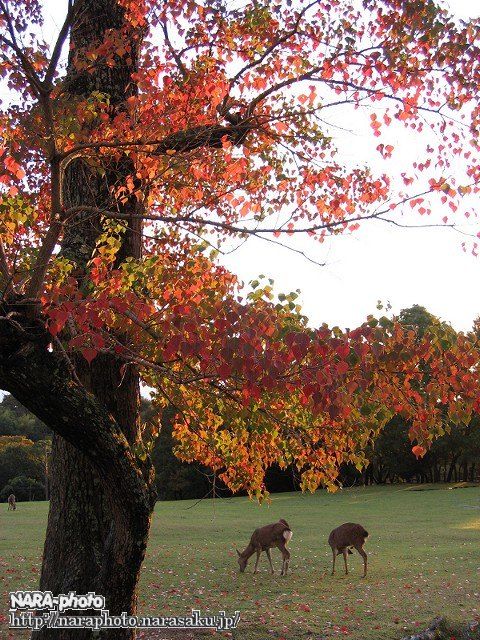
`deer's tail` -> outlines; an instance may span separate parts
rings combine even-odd
[[[286,544],[290,541],[293,535],[293,533],[290,529],[286,529],[283,533],[283,535]]]

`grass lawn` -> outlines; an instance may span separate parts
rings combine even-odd
[[[141,581],[140,612],[148,615],[189,613],[192,608],[211,613],[241,611],[240,625],[232,637],[239,640],[263,640],[284,638],[288,640],[320,640],[337,637],[347,637],[357,640],[395,639],[422,629],[437,615],[445,615],[455,620],[470,621],[480,617],[480,488],[449,490],[439,485],[432,490],[413,491],[401,486],[347,489],[334,495],[321,491],[315,495],[276,494],[268,506],[242,498],[157,503],[148,550]],[[0,506],[0,578],[2,601],[0,614],[7,615],[9,590],[36,588],[47,513],[47,503],[20,503],[16,512],[7,512],[7,504]],[[292,529],[290,575],[280,577],[281,555],[275,548],[272,553],[277,575],[269,575],[266,555],[262,555],[259,574],[254,577],[252,561],[243,575],[238,574],[235,547],[243,549],[255,527],[282,518],[288,521]],[[350,576],[343,575],[341,556],[337,565],[337,576],[330,577],[331,553],[327,540],[330,529],[346,521],[360,522],[371,533],[365,548],[369,556],[369,577],[361,579],[362,562],[358,553],[349,556]],[[21,632],[9,635],[4,625],[4,637],[22,637]]]

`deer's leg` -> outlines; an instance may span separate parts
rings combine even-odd
[[[261,553],[261,550],[257,550],[257,555],[255,564],[254,569],[254,574],[258,573],[257,572],[258,565]]]
[[[366,577],[367,573],[367,555],[365,551],[364,550],[362,545],[357,545],[359,546],[355,546],[356,549],[361,556],[362,556],[364,565],[364,572],[362,577]]]
[[[283,575],[287,575],[288,567],[289,567],[290,553],[289,551],[285,546],[283,550],[284,564],[284,570]]]
[[[267,547],[266,552],[269,562],[271,570],[271,573],[274,574],[274,570],[271,557],[270,551]]]
[[[281,543],[279,543],[275,546],[281,551],[282,555],[282,565],[280,575],[284,575],[285,567],[285,556],[283,548]]]
[[[344,548],[342,552],[343,554],[345,569],[345,574],[348,575],[348,566],[347,562],[348,550],[347,548]]]
[[[333,576],[335,573],[335,565],[337,553],[337,551],[333,546],[332,548],[333,558],[333,562],[331,575]]]
[[[285,544],[280,543],[276,545],[282,553],[283,560],[282,565],[281,575],[286,575],[287,573],[289,562],[290,557],[290,553],[287,548]]]

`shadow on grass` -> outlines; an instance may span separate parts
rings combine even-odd
[[[402,640],[480,640],[480,623],[477,621],[462,624],[454,623],[447,619],[441,618],[436,618],[428,629],[420,633],[402,638]]]

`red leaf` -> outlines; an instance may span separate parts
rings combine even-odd
[[[423,447],[419,445],[414,445],[416,446],[412,447],[412,452],[416,457],[418,459],[424,456],[426,452],[426,449]]]
[[[345,361],[341,361],[336,364],[337,373],[340,375],[342,375],[346,373],[349,369],[349,365]]]
[[[90,364],[97,355],[98,351],[92,348],[88,347],[81,348],[81,352],[83,356],[87,361]]]

